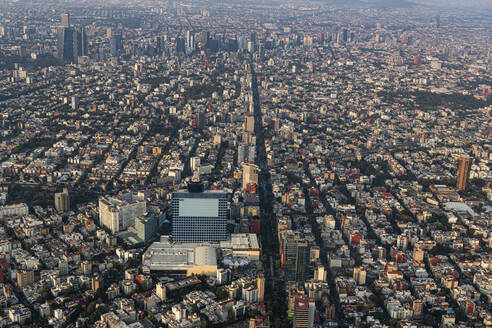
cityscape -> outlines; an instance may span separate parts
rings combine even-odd
[[[492,2],[485,0],[251,0],[0,0],[0,327],[109,328],[191,328],[198,327],[269,328],[423,328],[492,327]]]

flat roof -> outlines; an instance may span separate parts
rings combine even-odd
[[[251,250],[260,248],[258,239],[256,234],[252,233],[240,233],[236,234],[231,234],[231,239],[227,241],[220,242],[220,248],[227,248],[235,250]]]
[[[211,245],[203,244],[198,244],[194,245],[188,244],[172,244],[167,241],[159,241],[152,244],[143,255],[143,265],[149,267],[150,270],[166,270],[179,269],[183,270],[197,266],[206,266],[204,265],[216,266],[217,264],[216,248]]]

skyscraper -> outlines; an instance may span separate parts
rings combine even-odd
[[[247,115],[245,121],[245,129],[246,131],[254,133],[255,131],[255,119],[253,115]]]
[[[467,183],[469,178],[472,162],[472,158],[468,157],[460,157],[458,160],[458,164],[457,189],[460,190],[465,190],[467,186]]]
[[[287,281],[305,281],[306,277],[307,265],[309,258],[309,252],[308,243],[303,239],[297,237],[291,234],[285,234],[282,241],[281,246],[282,254],[282,265],[284,269],[285,273],[285,277]]]
[[[244,164],[243,166],[242,187],[243,190],[250,190],[252,185],[257,185],[258,183],[258,173],[259,169],[257,165],[251,164]]]
[[[87,36],[84,28],[79,29],[81,30],[73,30],[73,58],[75,62],[76,62],[79,56],[87,56],[88,54],[88,45]]]
[[[366,272],[364,268],[360,267],[357,267],[353,269],[353,278],[359,286],[360,285],[364,285],[366,282]]]
[[[64,191],[59,193],[55,193],[54,201],[55,207],[58,212],[65,212],[69,210],[70,209],[69,194],[67,189],[64,189]]]
[[[258,300],[259,302],[263,302],[264,301],[265,283],[265,279],[264,274],[260,272],[257,276],[257,282],[258,296]]]
[[[227,193],[218,191],[204,191],[203,185],[200,181],[196,173],[192,181],[188,186],[188,191],[184,191],[174,192],[172,196],[172,214],[173,218],[172,225],[172,234],[174,242],[215,242],[227,240],[228,236],[226,226],[229,210],[228,196]]]
[[[314,325],[315,303],[314,299],[310,298],[299,297],[295,299],[294,317],[293,328],[312,328]]]
[[[76,62],[79,56],[88,56],[87,43],[87,38],[84,27],[80,30],[76,30],[71,27],[70,22],[70,18],[69,14],[61,14],[61,26],[57,30],[57,48],[58,58],[64,61]]]
[[[57,29],[57,44],[58,58],[65,61],[74,61],[74,50],[73,52],[74,41],[73,37],[75,32],[69,27],[64,27],[62,26]]]
[[[179,52],[184,53],[186,50],[185,39],[181,38],[176,38],[176,52],[181,53]]]
[[[138,238],[145,242],[149,241],[153,238],[157,231],[157,219],[154,214],[149,214],[147,215],[142,217],[138,217],[135,221],[135,229],[137,233]]]
[[[61,27],[64,27],[69,28],[70,26],[70,15],[67,13],[63,13],[60,15],[61,19]]]
[[[122,41],[122,35],[120,34],[115,34],[111,36],[110,41],[110,52],[112,57],[117,57],[120,55],[122,48],[123,50]]]

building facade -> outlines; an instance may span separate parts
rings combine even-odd
[[[125,193],[127,194],[122,194],[112,197],[101,197],[99,200],[99,214],[100,224],[108,228],[113,233],[115,233],[126,230],[135,224],[136,218],[146,215],[146,201],[143,193]]]
[[[173,241],[178,243],[195,242],[220,242],[228,239],[226,224],[229,214],[229,210],[228,193],[217,191],[205,191],[197,186],[189,186],[190,191],[174,192],[172,198],[172,218],[173,216],[172,231]]]

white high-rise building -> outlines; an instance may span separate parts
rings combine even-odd
[[[327,272],[324,266],[323,265],[319,265],[315,270],[314,275],[314,280],[317,281],[326,281],[327,273]]]
[[[167,297],[166,294],[166,287],[164,283],[160,282],[156,284],[156,295],[163,301],[165,301]]]
[[[126,193],[111,197],[101,197],[99,200],[99,214],[100,224],[110,229],[112,233],[115,233],[126,230],[130,227],[134,225],[136,218],[146,215],[146,201],[143,193]]]
[[[193,172],[197,171],[199,169],[200,165],[200,157],[194,157],[190,158],[190,167]]]

